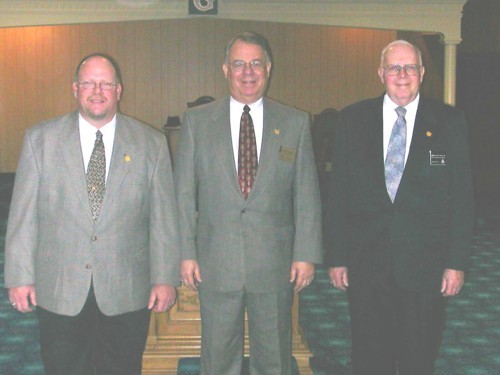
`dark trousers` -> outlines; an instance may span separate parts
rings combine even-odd
[[[351,320],[352,350],[352,361],[353,375],[432,375],[434,371],[434,364],[441,341],[444,324],[445,298],[440,295],[439,290],[431,293],[424,293],[402,290],[391,282],[383,287],[375,286],[358,287],[351,285],[348,290],[349,309]]]
[[[141,310],[114,316],[105,316],[98,308],[92,288],[81,312],[74,317],[56,314],[39,307],[36,309],[39,322],[40,334],[41,354],[45,369],[47,375],[119,375],[136,375],[141,374],[142,358],[148,332],[150,312],[147,308]]]

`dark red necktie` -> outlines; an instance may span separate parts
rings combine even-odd
[[[238,179],[241,191],[246,200],[253,186],[257,171],[258,163],[256,141],[253,123],[252,119],[249,113],[250,107],[246,105],[244,107],[244,111],[241,117],[239,140],[238,165]]]

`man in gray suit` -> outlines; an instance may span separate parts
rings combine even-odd
[[[181,275],[184,285],[199,292],[201,307],[202,334],[201,373],[211,375],[240,374],[244,348],[244,313],[246,307],[250,340],[250,370],[252,374],[291,374],[291,308],[294,290],[298,292],[308,285],[314,277],[314,262],[321,262],[321,219],[319,189],[313,153],[308,115],[263,97],[268,81],[271,68],[270,50],[267,41],[260,35],[248,32],[237,36],[228,44],[223,69],[229,85],[230,97],[188,110],[185,114],[180,137],[174,175],[179,206],[181,234]],[[255,138],[255,145],[250,148],[250,174],[242,177],[245,167],[239,154],[246,141],[240,138],[240,119],[245,118],[245,106],[250,108],[251,138]]]
[[[39,321],[42,358],[47,374],[141,374],[142,356],[148,332],[150,310],[161,312],[171,307],[176,297],[175,285],[179,276],[179,234],[172,173],[168,148],[165,138],[160,132],[118,112],[118,104],[122,90],[119,70],[114,60],[104,54],[93,54],[83,59],[77,68],[72,88],[79,110],[39,124],[27,131],[17,171],[7,230],[5,268],[5,281],[11,303],[20,312],[30,312],[35,305]],[[89,176],[100,174],[99,183]]]

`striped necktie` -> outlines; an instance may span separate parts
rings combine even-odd
[[[244,111],[241,117],[239,138],[238,161],[238,180],[241,191],[246,200],[252,188],[257,173],[258,163],[256,141],[252,118],[249,113],[250,109],[248,105],[244,105]]]

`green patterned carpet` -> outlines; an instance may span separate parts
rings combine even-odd
[[[447,323],[443,344],[437,364],[436,375],[500,375],[500,215],[490,214],[481,219],[476,238],[472,268],[467,277],[466,284],[461,294],[449,302]],[[300,322],[314,356],[310,362],[315,375],[349,375],[349,354],[350,350],[349,321],[346,296],[330,286],[325,269],[319,267],[315,281],[300,295]],[[34,314],[21,315],[14,311],[9,304],[6,289],[0,288],[0,375],[38,375],[43,373],[39,352],[37,321]],[[4,244],[6,223],[12,178],[11,174],[0,174],[0,277],[3,282]]]

